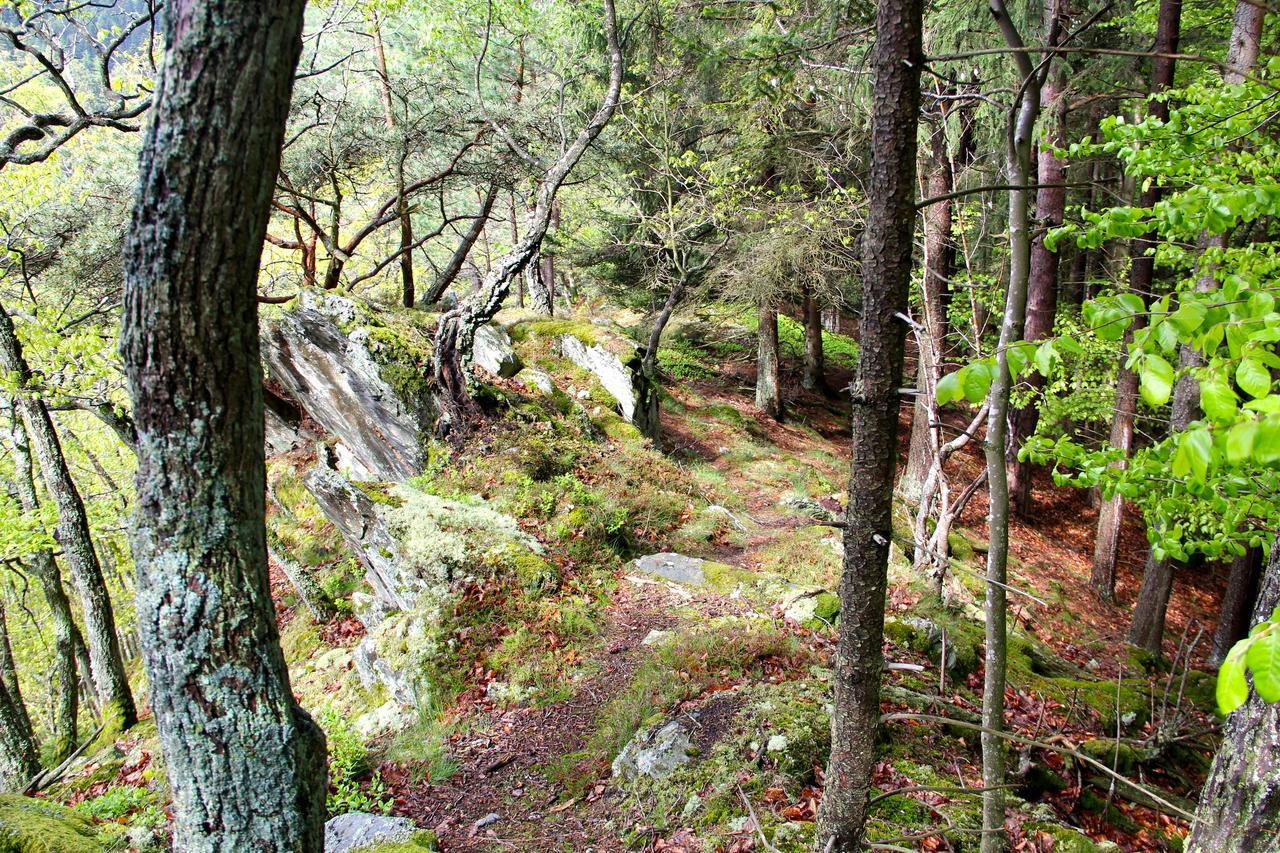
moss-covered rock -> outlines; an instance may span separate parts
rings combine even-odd
[[[40,799],[30,798],[14,794],[0,794],[0,853],[103,853],[104,849],[99,842],[92,821],[85,816],[66,806]]]

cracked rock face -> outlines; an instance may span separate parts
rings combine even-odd
[[[262,331],[262,353],[269,377],[314,421],[340,441],[340,453],[354,477],[396,482],[419,474],[426,460],[419,436],[429,428],[435,414],[428,395],[398,390],[389,379],[389,368],[375,357],[380,345],[373,329],[359,324],[361,312],[355,301],[335,295],[303,292],[298,307],[266,322]]]
[[[622,347],[631,354],[625,359],[601,344],[587,344],[574,335],[566,334],[559,338],[557,346],[561,354],[579,367],[592,373],[600,384],[618,402],[618,410],[623,419],[637,427],[643,435],[654,437],[658,431],[658,412],[656,392],[642,370],[639,352],[628,342]]]
[[[510,336],[502,327],[489,323],[476,328],[473,342],[472,357],[475,363],[493,375],[505,378],[514,377],[524,366],[514,350]]]

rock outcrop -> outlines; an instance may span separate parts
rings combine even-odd
[[[616,400],[618,412],[625,421],[632,424],[646,437],[657,437],[659,432],[658,416],[659,404],[657,389],[643,371],[641,355],[638,348],[626,338],[601,330],[592,329],[591,341],[575,334],[562,334],[555,343],[560,354],[579,367],[591,373],[605,390]]]
[[[349,813],[332,817],[325,825],[325,853],[355,853],[359,851],[375,851],[378,846],[390,844],[405,844],[411,842],[425,850],[434,849],[431,834],[421,830],[408,818],[377,815],[365,813]]]
[[[524,366],[513,348],[510,335],[500,326],[490,322],[476,329],[473,342],[472,357],[475,363],[493,375],[505,378],[514,377]]]
[[[656,730],[647,729],[638,732],[615,758],[612,764],[612,772],[615,777],[627,781],[643,776],[660,779],[670,775],[676,768],[690,760],[691,741],[688,729],[679,721],[673,721]]]
[[[353,478],[396,482],[421,473],[425,458],[421,437],[429,432],[437,414],[426,384],[429,355],[424,349],[431,333],[424,329],[397,329],[353,299],[330,293],[304,290],[296,306],[265,321],[262,331],[262,352],[269,380],[324,430],[338,439],[337,454]],[[407,313],[384,315],[406,323],[420,322]],[[280,443],[280,427],[275,425],[273,444]]]

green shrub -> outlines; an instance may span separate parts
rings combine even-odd
[[[330,788],[326,805],[330,816],[354,812],[388,813],[393,802],[379,773],[374,772],[368,782],[361,783],[359,778],[369,772],[367,747],[361,737],[342,714],[328,704],[318,715],[317,721],[325,731],[328,751]]]

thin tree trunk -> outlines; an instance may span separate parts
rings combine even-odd
[[[78,739],[77,720],[79,697],[76,657],[76,640],[78,632],[72,614],[70,602],[62,586],[59,569],[53,554],[46,549],[32,554],[30,568],[40,586],[48,607],[54,635],[54,651],[51,667],[53,706],[51,757],[55,762],[63,759],[75,748]],[[25,514],[39,513],[39,499],[34,483],[29,443],[20,416],[11,409],[10,413],[12,425],[8,436],[12,452],[15,491],[22,509]]]
[[[3,602],[0,602],[0,667],[4,667],[0,679],[0,792],[21,791],[27,782],[39,771],[38,752],[29,717],[17,686],[4,616]]]
[[[851,459],[840,590],[841,616],[834,674],[831,749],[817,827],[815,848],[826,853],[851,853],[862,849],[879,722],[883,632],[900,395],[907,327],[900,318],[908,309],[915,216],[916,157],[920,72],[923,65],[921,0],[880,0],[877,7],[876,37],[871,59],[873,75],[872,162],[866,185],[868,202],[863,240],[863,309],[859,338],[861,347],[851,404]]]
[[[802,387],[807,390],[825,395],[829,393],[825,375],[822,329],[821,306],[810,286],[806,285],[803,290],[802,304],[804,327],[804,357]]]
[[[778,313],[777,308],[763,303],[759,308],[757,340],[758,348],[755,393],[755,404],[756,408],[776,421],[782,421],[783,411],[779,381],[780,357],[778,331]]]
[[[460,240],[452,255],[423,298],[423,305],[433,305],[439,301],[460,272],[476,242],[484,231],[487,224],[498,193],[497,184],[491,184],[471,224]],[[520,305],[524,305],[521,297]]]
[[[137,573],[137,609],[143,656],[175,809],[175,849],[197,853],[243,849],[276,853],[319,853],[323,848],[326,781],[324,735],[293,698],[276,624],[267,573],[263,404],[255,285],[301,40],[304,0],[281,0],[267,17],[260,4],[246,0],[190,0],[165,8],[166,55],[142,152],[140,182],[126,250],[122,352],[138,430],[137,516],[133,547]]]
[[[662,335],[675,309],[683,298],[687,287],[687,277],[682,277],[676,282],[662,308],[656,316],[649,335],[642,362],[643,369],[646,375],[652,377],[656,374],[656,363]]]
[[[923,277],[923,334],[918,335],[918,356],[916,386],[908,461],[897,488],[907,501],[918,502],[934,457],[936,408],[934,393],[943,363],[948,332],[947,313],[956,254],[951,234],[953,226],[953,203],[948,199],[930,204],[923,214],[925,255]],[[946,118],[948,110],[944,109],[931,134],[930,171],[925,191],[928,198],[944,196],[954,190],[954,175],[946,137]]]
[[[402,306],[411,309],[415,303],[415,284],[412,260],[413,232],[411,216],[405,194],[405,161],[408,151],[402,149],[397,164],[397,184],[399,195],[397,206],[400,223],[400,263],[402,283]],[[375,64],[379,80],[379,87],[384,116],[384,125],[389,132],[395,127],[395,116],[384,42],[379,18],[376,9],[369,12],[373,39]]]
[[[1220,618],[1214,635],[1210,662],[1216,665],[1222,662],[1233,645],[1246,636],[1250,625],[1250,618],[1254,605],[1259,572],[1263,563],[1263,554],[1261,548],[1251,548],[1232,561],[1228,580],[1220,610]]]
[[[1062,225],[1065,208],[1066,161],[1049,149],[1048,145],[1064,147],[1066,143],[1066,110],[1067,100],[1065,68],[1058,67],[1043,88],[1042,101],[1050,109],[1051,125],[1046,146],[1039,152],[1037,181],[1042,186],[1036,193],[1036,230],[1032,241],[1027,311],[1024,333],[1025,340],[1034,342],[1052,335],[1056,314],[1060,255],[1045,248],[1045,238],[1049,230]],[[1023,380],[1031,389],[1031,400],[1012,414],[1010,424],[1009,459],[1010,499],[1013,510],[1018,516],[1027,517],[1032,509],[1032,463],[1019,461],[1018,452],[1027,439],[1035,433],[1038,422],[1040,395],[1046,379],[1036,370]]]
[[[21,728],[23,737],[35,741],[35,732],[20,687],[16,663],[13,656],[8,630],[6,609],[2,598],[0,598],[0,681],[13,703],[14,711],[13,720]]]
[[[125,670],[110,599],[97,555],[92,542],[89,524],[82,500],[70,475],[54,426],[43,401],[24,392],[32,379],[15,328],[7,312],[0,305],[0,365],[18,380],[18,390],[13,402],[21,415],[48,493],[55,503],[58,516],[54,537],[62,549],[81,603],[87,644],[92,666],[92,677],[104,716],[118,715],[121,727],[127,728],[137,722],[136,709]]]
[[[1275,767],[1280,752],[1280,703],[1268,703],[1252,692],[1249,700],[1228,717],[1222,731],[1221,743],[1202,791],[1194,822],[1185,849],[1190,853],[1260,853],[1274,849],[1276,839],[1280,834],[1280,776]],[[1266,621],[1280,602],[1280,542],[1273,543],[1253,612],[1253,623]]]
[[[1091,583],[1103,601],[1113,601],[1119,538],[1124,516],[1124,504],[1118,495],[1108,500],[1100,513]],[[1180,34],[1181,0],[1161,0],[1158,13],[1151,91],[1157,95],[1172,85]],[[1131,454],[1138,383],[1137,376],[1122,366],[1117,379],[1117,403],[1111,431],[1112,447],[1121,451],[1125,460]],[[1146,300],[1151,297],[1154,278],[1154,258],[1155,234],[1149,233],[1133,242],[1129,290]],[[1143,192],[1139,205],[1150,209],[1160,200],[1161,188],[1154,183]],[[1151,102],[1150,113],[1166,121],[1169,114],[1168,101],[1156,100]],[[1136,321],[1125,341],[1131,340],[1141,321]]]
[[[989,408],[985,447],[989,501],[985,618],[985,658],[982,715],[983,826],[982,853],[1004,850],[1005,790],[1005,742],[998,734],[1004,729],[1004,694],[1006,677],[1007,627],[1006,593],[1009,526],[1009,492],[1007,462],[1007,430],[1011,382],[1007,351],[1023,334],[1031,260],[1030,209],[1034,191],[1026,187],[1031,183],[1033,133],[1040,110],[1040,84],[1037,71],[1026,52],[1013,55],[1022,88],[1018,109],[1008,133],[1007,170],[1011,189],[1009,195],[1009,277],[996,357],[996,371],[988,395]],[[990,9],[1009,47],[1018,52],[1024,44],[1002,0],[990,0]]]

